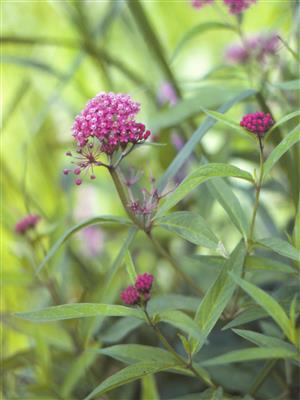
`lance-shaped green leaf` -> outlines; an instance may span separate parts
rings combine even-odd
[[[272,84],[272,86],[274,86],[277,88],[284,90],[291,90],[300,91],[300,79],[296,79],[298,80],[294,80],[282,82]]]
[[[130,333],[134,330],[141,326],[144,322],[140,320],[130,317],[124,317],[119,319],[105,330],[100,332],[99,337],[101,342],[106,343],[112,343],[119,342]]]
[[[170,295],[157,296],[150,300],[147,306],[148,310],[151,314],[159,312],[165,310],[179,310],[196,312],[199,302],[199,297],[194,297],[181,295],[169,294]]]
[[[284,138],[273,150],[267,159],[264,164],[263,175],[265,178],[269,173],[270,171],[278,160],[295,144],[300,141],[300,124],[298,124],[288,135],[284,137]]]
[[[274,251],[276,253],[293,260],[298,261],[300,260],[300,251],[296,249],[296,248],[286,241],[279,238],[273,237],[272,238],[268,238],[260,239],[255,243],[257,244],[264,247]]]
[[[172,193],[168,195],[165,201],[159,209],[156,216],[157,217],[164,215],[165,212],[175,205],[194,189],[202,183],[206,181],[215,177],[234,177],[253,182],[253,178],[251,174],[237,167],[231,165],[219,163],[211,163],[209,164],[201,165],[190,174]]]
[[[240,242],[236,247],[224,265],[216,280],[208,290],[200,304],[195,317],[195,321],[206,339],[220,317],[226,306],[230,300],[234,292],[236,285],[229,276],[228,272],[233,271],[237,274],[240,275],[242,271],[246,252],[246,250],[243,242]],[[194,351],[199,350],[204,343],[203,339],[202,341],[194,343],[193,347]]]
[[[263,348],[250,348],[239,350],[233,351],[225,354],[205,361],[200,365],[207,366],[221,365],[239,362],[252,361],[268,359],[297,359],[297,355],[298,355],[296,351],[290,350],[284,347],[277,347]]]
[[[209,227],[206,221],[198,214],[193,213],[188,211],[182,211],[178,212],[175,212],[169,215],[159,218],[155,221],[155,225],[163,228],[171,232],[175,233],[192,243],[213,249],[217,249],[219,241]]]
[[[104,381],[91,392],[84,400],[89,400],[95,397],[96,395],[99,396],[103,394],[116,388],[141,378],[149,374],[152,374],[169,369],[175,366],[176,362],[172,363],[168,363],[161,361],[149,361],[147,362],[140,362],[129,366],[125,368],[111,376]]]
[[[240,124],[230,119],[223,114],[222,114],[218,112],[204,109],[203,110],[207,115],[228,126],[242,136],[247,138],[254,142],[256,141],[254,135],[245,129],[240,126]]]
[[[243,325],[256,320],[268,317],[268,315],[266,311],[262,309],[258,306],[252,306],[242,312],[236,317],[222,328],[222,330],[224,330],[232,328]]]
[[[208,116],[203,122],[196,130],[189,139],[185,145],[170,164],[164,174],[162,175],[157,184],[157,188],[161,194],[167,184],[168,180],[175,176],[182,166],[192,153],[197,144],[200,142],[204,135],[208,132],[210,128],[214,126],[216,122],[216,120]],[[254,90],[247,90],[242,92],[237,96],[232,99],[221,106],[218,110],[221,113],[228,111],[233,105],[241,102],[247,98],[252,96],[257,92]],[[174,119],[174,111],[172,111],[172,119]]]
[[[271,127],[264,137],[264,141],[268,140],[272,132],[277,128],[286,122],[287,122],[292,119],[299,116],[300,115],[300,111],[298,110],[291,112],[283,117]]]
[[[291,344],[287,343],[280,339],[275,337],[262,334],[254,331],[238,329],[233,329],[234,332],[238,335],[251,342],[260,347],[266,347],[264,348],[273,347],[273,348],[280,347],[287,348],[288,350],[295,351],[295,350]]]
[[[69,239],[72,235],[81,230],[89,226],[99,224],[111,224],[111,223],[115,224],[126,225],[130,226],[132,223],[129,219],[121,217],[106,215],[108,216],[100,216],[91,218],[80,223],[67,230],[56,242],[49,251],[44,259],[40,264],[37,270],[38,274],[47,263],[54,255],[59,249],[65,241]]]
[[[127,251],[125,259],[126,266],[127,272],[129,276],[130,280],[132,284],[135,284],[135,282],[137,275],[133,261],[131,255],[129,251]]]
[[[101,304],[93,303],[80,303],[76,304],[68,304],[50,307],[35,311],[28,312],[16,313],[15,315],[20,318],[36,322],[42,322],[57,321],[71,319],[100,316],[111,317],[126,316],[133,317],[144,320],[144,316],[143,312],[137,309],[127,307],[120,305]]]
[[[177,362],[173,355],[169,352],[165,350],[158,347],[144,345],[134,344],[123,344],[121,345],[116,345],[100,349],[90,350],[93,352],[106,355],[122,362],[127,363],[134,363],[144,361],[161,361],[169,363]]]
[[[262,270],[278,272],[293,274],[297,273],[297,271],[292,267],[280,261],[273,259],[265,257],[255,256],[247,256],[245,265],[247,270]]]
[[[215,198],[220,204],[226,212],[232,222],[242,234],[246,239],[249,229],[249,223],[247,219],[246,215],[238,199],[225,180],[220,178],[217,178],[207,183],[209,190]]]
[[[191,337],[199,341],[205,340],[201,331],[197,323],[187,315],[182,312],[178,310],[168,310],[160,313],[156,318],[160,321],[166,322],[187,333]]]
[[[211,21],[207,22],[205,22],[195,26],[186,32],[181,39],[180,39],[173,52],[170,62],[173,62],[174,60],[178,55],[184,46],[192,39],[196,36],[210,30],[227,30],[236,31],[236,29],[234,25],[223,23]]]
[[[263,290],[231,273],[230,274],[232,278],[249,296],[265,310],[268,314],[281,328],[284,333],[290,340],[293,339],[293,333],[291,324],[289,319],[284,310],[278,302],[271,296],[265,292]]]

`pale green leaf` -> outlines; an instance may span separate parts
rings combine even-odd
[[[132,284],[135,284],[136,279],[137,275],[133,261],[131,255],[129,251],[127,251],[126,257],[125,259],[126,267],[130,280]]]
[[[271,238],[266,238],[257,240],[256,243],[257,244],[264,247],[274,251],[276,253],[296,261],[300,261],[300,251],[296,249],[296,248],[286,241],[279,238],[273,237]]]
[[[133,223],[128,219],[126,218],[107,215],[108,216],[100,216],[91,218],[80,223],[67,230],[56,242],[49,251],[37,269],[37,273],[41,271],[42,269],[47,263],[54,255],[59,249],[66,240],[71,236],[77,232],[89,226],[99,224],[115,224],[126,225],[130,226]]]
[[[233,329],[234,332],[238,335],[258,346],[267,348],[270,347],[281,347],[286,348],[289,350],[294,351],[294,350],[293,346],[276,337],[265,335],[264,334],[252,331],[239,329]]]
[[[100,338],[101,342],[108,343],[110,343],[119,342],[131,332],[142,325],[144,321],[130,317],[123,317],[114,323],[108,328],[103,332],[100,333]]]
[[[161,312],[158,316],[158,320],[161,321],[166,322],[178,328],[192,337],[200,341],[204,339],[203,335],[197,323],[187,315],[182,312],[178,310],[169,310]]]
[[[178,212],[175,212],[169,215],[156,219],[155,225],[163,228],[171,232],[175,233],[192,243],[216,250],[218,245],[219,240],[214,234],[209,227],[208,223],[198,214],[193,213],[188,211],[182,211]]]
[[[280,126],[286,122],[287,122],[292,119],[299,116],[300,114],[300,110],[297,110],[284,116],[277,122],[271,127],[264,137],[264,141],[268,140],[272,132]]]
[[[279,159],[295,144],[300,140],[300,124],[298,124],[289,134],[285,136],[283,140],[275,147],[265,162],[264,161],[263,176],[266,177],[269,173],[270,171]]]
[[[125,316],[129,317],[133,317],[144,320],[144,316],[143,312],[137,309],[127,307],[120,305],[101,304],[93,303],[78,303],[76,304],[68,304],[50,307],[35,311],[18,313],[14,314],[18,317],[27,320],[38,322],[56,321],[70,319],[90,317],[100,316],[111,317]]]
[[[211,193],[224,209],[233,223],[238,229],[242,234],[245,239],[249,230],[249,223],[246,215],[238,199],[234,193],[224,179],[216,178],[206,183]]]
[[[245,265],[247,270],[262,270],[278,272],[285,273],[293,274],[297,273],[294,268],[280,261],[273,259],[265,257],[255,256],[247,256]]]
[[[250,283],[238,277],[232,273],[230,273],[233,279],[249,296],[265,310],[268,314],[281,328],[287,337],[291,339],[292,335],[291,324],[289,319],[284,310],[278,302],[271,296],[265,292],[261,289]]]
[[[84,400],[89,400],[95,397],[96,395],[99,396],[118,387],[126,384],[141,378],[149,374],[152,374],[169,369],[175,366],[177,363],[167,363],[160,361],[150,361],[148,362],[140,362],[129,366],[119,371],[105,380],[90,393]]]
[[[234,177],[253,182],[253,178],[250,173],[244,171],[237,167],[231,165],[218,163],[209,163],[211,164],[202,165],[193,171],[172,193],[168,195],[165,201],[159,209],[157,213],[156,217],[162,216],[165,212],[175,205],[188,194],[194,189],[202,183],[212,178],[217,177]]]
[[[200,304],[195,317],[195,320],[204,336],[205,340],[220,317],[233,294],[236,286],[235,284],[228,275],[228,271],[233,271],[237,274],[241,274],[243,266],[246,250],[243,242],[240,242],[227,260],[212,286],[209,288]],[[194,351],[199,350],[204,343],[204,340],[194,344]]]
[[[144,376],[142,379],[142,387],[141,400],[160,400],[160,398],[159,394],[154,375],[149,374],[149,375]]]
[[[236,350],[217,357],[215,357],[204,362],[200,365],[207,366],[222,365],[239,362],[252,361],[268,359],[297,359],[297,352],[287,349],[283,347],[275,347],[265,348],[259,347],[261,348],[249,348],[240,350]]]

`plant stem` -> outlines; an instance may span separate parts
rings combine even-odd
[[[256,394],[256,393],[267,378],[278,360],[269,360],[264,366],[260,372],[259,373],[252,385],[249,391],[249,394],[252,396]]]
[[[146,308],[145,304],[143,310],[144,312],[147,320],[149,324],[155,333],[158,338],[165,348],[167,350],[176,358],[183,367],[191,371],[195,376],[197,378],[203,383],[203,382],[207,385],[211,387],[215,387],[214,383],[213,383],[202,378],[192,364],[191,360],[187,361],[175,351],[171,345],[163,334],[160,330],[158,326],[154,324],[149,315]]]
[[[259,204],[259,200],[262,183],[263,177],[263,165],[264,161],[263,146],[262,139],[259,135],[258,137],[260,153],[260,160],[259,173],[258,180],[255,185],[256,191],[254,207],[252,217],[249,233],[248,240],[248,251],[251,247],[251,245],[253,238],[254,230],[256,217]]]
[[[128,216],[137,227],[145,232],[147,236],[151,241],[156,250],[160,254],[169,261],[171,265],[174,269],[181,277],[185,281],[191,286],[197,295],[203,296],[203,293],[201,289],[195,285],[194,281],[183,272],[180,268],[177,263],[171,255],[152,237],[151,232],[146,229],[142,222],[141,222],[130,208],[128,204],[129,201],[122,182],[119,169],[114,167],[108,167],[108,169],[115,185],[116,189],[118,193],[123,206]]]
[[[193,279],[192,279],[184,273],[178,265],[174,258],[161,246],[159,242],[154,239],[151,233],[152,232],[146,232],[146,233],[148,237],[151,241],[154,247],[157,251],[160,254],[169,261],[169,262],[176,272],[180,275],[182,279],[188,283],[193,289],[197,295],[203,296],[204,294],[202,290],[194,283]]]

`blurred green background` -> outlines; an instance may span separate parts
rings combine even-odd
[[[239,40],[235,31],[215,29],[200,32],[184,43],[174,59],[174,52],[183,36],[195,26],[212,21],[237,25],[236,17],[228,14],[222,4],[197,11],[186,1],[142,1],[142,16],[136,2],[114,1],[1,1],[2,21],[2,130],[1,179],[4,207],[2,211],[2,311],[4,332],[1,355],[5,361],[4,392],[7,398],[62,398],[61,389],[66,382],[68,370],[86,345],[87,330],[97,331],[95,321],[37,325],[18,320],[10,312],[34,309],[53,304],[48,286],[57,285],[59,302],[99,301],[105,278],[126,236],[126,230],[111,226],[96,227],[94,248],[90,246],[88,236],[81,232],[73,236],[47,266],[39,279],[33,272],[49,247],[67,228],[88,217],[104,214],[125,215],[107,172],[99,169],[96,180],[76,188],[71,177],[62,175],[63,169],[70,167],[64,153],[73,147],[71,129],[75,115],[81,111],[88,99],[103,91],[127,92],[142,105],[139,119],[152,129],[153,139],[165,146],[145,146],[134,153],[124,164],[146,172],[142,181],[147,187],[150,175],[159,178],[177,153],[171,138],[175,131],[188,139],[205,117],[201,107],[215,109],[247,88],[261,88],[261,70],[255,66],[251,83],[244,69],[237,66],[225,66],[224,53],[227,44]],[[258,32],[279,32],[294,48],[299,16],[295,12],[296,3],[287,1],[259,1],[244,14],[242,25],[245,36]],[[283,170],[278,169],[274,174],[274,179],[262,197],[263,206],[257,228],[269,235],[290,232],[295,208],[295,196],[290,193]],[[256,167],[256,153],[252,144],[237,136],[226,127],[216,123],[195,150],[200,155],[202,150],[214,162],[229,162],[250,170]],[[153,271],[157,278],[157,290],[160,294],[184,291],[167,262],[155,255],[149,243],[139,234],[132,249],[139,271]],[[188,199],[186,205],[208,219],[230,251],[239,235],[219,206],[204,187],[195,200]],[[80,377],[80,388],[75,381],[65,390],[78,398],[116,366],[101,359],[96,365],[94,360],[86,360],[87,365],[93,364],[92,372]],[[284,93],[289,101],[281,100],[282,93],[272,87],[267,94],[270,105],[277,119],[292,111],[297,103],[295,92]],[[269,65],[269,81],[274,83],[283,80],[283,72],[290,81],[296,72],[290,53],[282,45],[279,53],[281,70]],[[43,217],[31,242],[14,233],[14,224],[29,212]],[[157,97],[162,84],[167,81],[177,85],[183,97],[174,108],[167,102],[161,104]],[[205,289],[216,273],[204,267],[200,277],[197,264],[186,257],[186,270]],[[188,244],[159,232],[174,254],[190,254]],[[246,104],[236,106],[227,114],[238,122],[245,111],[259,108],[253,99]],[[251,203],[252,195],[242,183],[234,188],[246,210]],[[107,302],[118,301],[118,293],[127,278],[123,273],[115,281]],[[87,345],[96,346],[97,337]],[[281,276],[272,276],[272,281],[281,280]]]

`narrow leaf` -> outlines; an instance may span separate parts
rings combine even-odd
[[[128,274],[130,278],[131,283],[134,284],[136,279],[137,274],[135,268],[130,252],[128,251],[126,255],[125,261],[126,265],[126,267]]]
[[[273,149],[273,150],[267,159],[264,164],[263,176],[266,177],[277,161],[295,144],[300,140],[300,123]]]
[[[281,328],[287,337],[291,340],[291,324],[287,315],[284,310],[278,302],[272,297],[261,289],[250,283],[230,273],[233,279],[249,296],[265,310],[268,314]]]
[[[246,259],[245,267],[246,265],[247,270],[262,270],[278,272],[285,273],[294,274],[297,272],[291,266],[273,259],[265,257],[252,256],[248,256]]]
[[[288,114],[283,117],[277,122],[273,125],[267,133],[264,138],[265,142],[270,136],[270,135],[275,129],[283,124],[288,121],[294,118],[299,116],[300,115],[300,111],[298,109],[297,111],[293,111],[293,112]]]
[[[211,193],[224,209],[232,222],[242,234],[245,238],[249,230],[249,223],[247,219],[246,215],[238,199],[225,180],[220,178],[217,178],[206,183]]]
[[[166,322],[185,332],[195,339],[199,341],[204,340],[203,335],[197,323],[187,315],[182,312],[178,310],[170,310],[159,313],[158,318],[161,321]]]
[[[101,342],[108,343],[120,342],[121,340],[134,330],[141,326],[144,322],[141,320],[130,317],[123,317],[113,324],[103,332],[100,333],[100,338]]]
[[[201,365],[206,366],[222,365],[227,364],[238,362],[253,361],[267,359],[297,359],[297,352],[285,348],[279,347],[271,347],[269,348],[249,348],[240,350],[236,350],[217,357],[213,358],[201,363]]]
[[[226,164],[210,163],[211,164],[202,165],[196,169],[167,197],[165,201],[159,209],[157,213],[156,217],[162,216],[165,212],[175,205],[189,193],[199,185],[204,182],[214,177],[234,177],[253,182],[253,178],[250,173],[244,171],[237,167],[230,165]]]
[[[165,172],[161,177],[158,182],[158,189],[160,193],[162,193],[167,184],[168,180],[175,176],[182,166],[192,153],[195,147],[201,140],[211,127],[215,126],[216,120],[208,116],[204,121],[192,135],[185,145],[170,164]],[[241,102],[247,98],[252,96],[257,92],[254,90],[247,90],[242,92],[238,95],[221,106],[217,112],[224,113],[230,109],[234,105]],[[173,111],[172,118],[175,116]]]
[[[239,275],[242,271],[246,250],[243,242],[240,242],[232,253],[214,282],[207,292],[200,304],[195,317],[195,321],[199,326],[205,338],[207,338],[209,334],[215,325],[231,298],[236,286],[228,275],[228,271],[233,271]],[[199,350],[204,343],[203,339],[201,342],[195,343],[194,350]]]
[[[49,251],[46,256],[37,269],[38,274],[47,263],[54,255],[59,249],[65,241],[69,239],[72,235],[81,230],[89,226],[99,224],[107,224],[112,223],[131,226],[132,224],[130,220],[126,218],[107,215],[108,216],[100,216],[89,219],[82,222],[74,226],[66,231],[57,241],[52,247]]]
[[[298,261],[300,260],[300,251],[296,249],[296,248],[286,241],[279,238],[274,237],[272,238],[259,239],[256,243],[257,244],[274,251],[276,253],[293,260]]]
[[[102,304],[92,303],[80,303],[76,304],[68,304],[50,307],[35,311],[19,313],[14,314],[20,318],[36,322],[43,322],[64,320],[69,319],[90,317],[99,316],[113,317],[122,316],[129,316],[144,320],[144,314],[140,310],[119,305]]]
[[[275,337],[266,335],[256,332],[247,330],[237,329],[233,329],[234,332],[238,335],[258,346],[267,348],[270,347],[281,347],[286,348],[289,350],[294,351],[294,347],[280,339]]]
[[[96,395],[99,396],[118,387],[126,384],[141,378],[149,374],[153,374],[174,367],[177,363],[168,363],[157,361],[153,362],[142,362],[131,365],[125,368],[111,376],[104,381],[91,392],[84,400],[89,400],[95,397]]]
[[[209,227],[206,221],[198,214],[186,211],[180,212],[175,212],[167,216],[156,219],[156,225],[165,229],[171,232],[177,233],[180,236],[192,243],[213,249],[217,249],[218,244],[219,240],[214,234]]]

